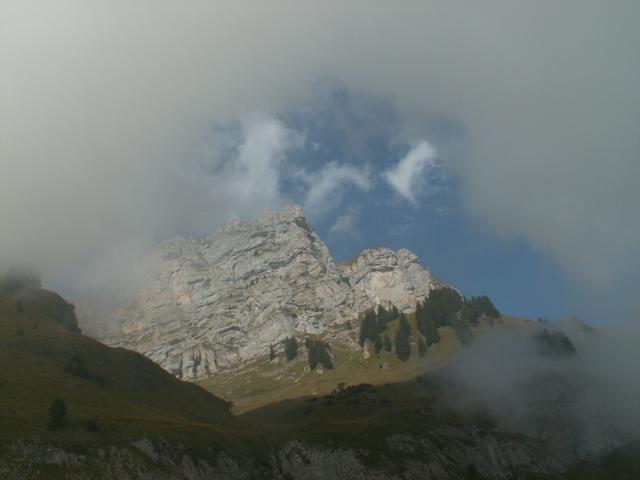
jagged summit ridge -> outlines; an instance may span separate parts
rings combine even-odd
[[[385,248],[366,250],[348,263],[336,264],[327,247],[306,220],[300,206],[288,206],[276,213],[266,211],[257,220],[232,222],[206,238],[177,237],[160,245],[148,280],[140,291],[110,312],[110,334],[83,326],[91,334],[112,345],[123,346],[143,353],[177,376],[186,379],[202,378],[266,354],[271,346],[293,335],[322,335],[349,321],[355,320],[361,312],[377,304],[394,305],[405,312],[415,307],[416,300],[423,299],[436,284],[428,268],[422,267],[414,253],[404,249],[395,252]],[[81,318],[92,315],[89,310]]]

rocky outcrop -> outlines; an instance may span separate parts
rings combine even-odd
[[[141,439],[114,445],[89,445],[70,451],[61,446],[40,443],[36,440],[0,444],[0,477],[8,480],[41,479],[43,471],[61,472],[60,478],[101,480],[106,479],[146,480],[211,479],[240,480],[258,478],[279,480],[294,479],[325,480],[414,479],[431,478],[442,480],[454,480],[464,478],[489,478],[515,480],[537,475],[555,478],[566,467],[531,439],[467,431],[457,428],[446,428],[422,436],[394,435],[389,437],[383,452],[312,444],[293,440],[280,447],[267,452],[261,460],[246,457],[234,458],[221,451],[206,458],[198,457],[185,446]]]
[[[307,222],[300,207],[290,206],[277,213],[267,212],[254,221],[234,221],[209,237],[200,239],[177,237],[160,245],[148,279],[141,290],[131,298],[120,302],[112,302],[113,308],[96,310],[79,303],[83,331],[111,345],[129,348],[143,353],[181,379],[198,379],[266,354],[270,347],[293,335],[322,335],[357,317],[364,310],[378,304],[393,305],[404,311],[414,308],[416,300],[423,299],[436,284],[427,268],[422,267],[414,254],[404,249],[397,252],[382,248],[365,251],[349,263],[339,265],[332,259],[327,247]]]
[[[362,312],[372,305],[383,304],[390,304],[405,312],[413,310],[418,300],[423,300],[435,283],[429,270],[421,266],[417,256],[408,250],[402,248],[397,252],[384,248],[366,250],[352,260],[340,266],[342,273],[353,289],[355,297],[355,310]]]

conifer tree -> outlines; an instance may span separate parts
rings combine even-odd
[[[285,353],[287,360],[292,360],[297,356],[298,348],[298,344],[294,336],[289,338],[285,339]]]
[[[320,351],[320,361],[326,369],[333,369],[333,362],[330,355],[329,350],[330,349],[329,345],[323,342],[319,342],[321,350]]]
[[[416,306],[416,324],[418,331],[424,335],[427,345],[432,345],[440,341],[440,336],[429,310],[427,301],[423,304],[418,302]]]
[[[327,369],[333,369],[333,362],[331,358],[329,345],[327,343],[317,340],[313,340],[307,339],[306,345],[308,350],[308,357],[310,369],[314,370],[320,362]]]
[[[362,347],[366,339],[374,341],[378,335],[378,331],[376,313],[370,309],[365,312],[363,320],[361,326],[359,336],[359,343]]]
[[[49,406],[48,417],[48,425],[49,430],[55,430],[61,428],[65,425],[67,410],[66,403],[61,399],[57,399]]]
[[[418,353],[420,357],[424,357],[427,352],[427,346],[425,342],[424,342],[422,338],[419,339],[418,348]]]
[[[440,340],[440,336],[438,331],[432,319],[427,318],[425,322],[425,331],[423,332],[428,346],[438,343]]]
[[[390,352],[392,351],[392,345],[391,340],[388,334],[386,332],[383,339],[383,344],[385,351]]]
[[[458,312],[462,306],[462,298],[456,290],[448,287],[442,287],[435,290],[431,291],[425,303],[425,308],[437,327],[452,325]]]
[[[374,345],[375,353],[378,353],[382,350],[383,346],[383,342],[379,335],[375,338]]]
[[[411,333],[411,328],[405,316],[401,314],[398,328],[396,332],[395,341],[395,345],[396,355],[400,360],[405,361],[410,357],[411,352],[410,347],[409,340]]]
[[[316,368],[318,361],[316,342],[312,340],[308,339],[307,340],[308,360],[310,368],[312,371]]]

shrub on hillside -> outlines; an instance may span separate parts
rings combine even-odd
[[[91,378],[91,375],[87,368],[84,359],[80,355],[76,353],[71,358],[65,367],[65,372],[78,377],[82,378],[87,379]]]
[[[56,399],[50,406],[48,412],[48,423],[47,425],[49,430],[56,430],[61,428],[65,426],[66,420],[66,416],[67,412],[66,403],[61,399]]]
[[[99,431],[99,426],[96,418],[95,417],[91,417],[91,418],[86,419],[83,425],[83,429],[88,432],[95,432]]]

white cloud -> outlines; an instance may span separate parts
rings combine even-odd
[[[424,176],[428,168],[436,168],[435,160],[436,152],[429,142],[423,140],[410,150],[399,162],[395,167],[386,171],[383,175],[394,190],[411,203],[416,203],[416,199],[419,194],[419,189],[424,185]]]
[[[226,203],[229,216],[238,216],[242,217],[252,215],[266,208],[278,207],[283,201],[280,185],[280,181],[286,166],[286,155],[303,145],[304,139],[300,133],[287,127],[278,119],[260,114],[254,114],[244,118],[241,126],[240,135],[235,146],[235,154],[230,158],[211,158],[212,163],[221,167],[215,170],[213,175],[209,177],[211,189],[223,193]],[[213,141],[225,144],[233,143],[233,139],[225,139],[225,135],[236,135],[221,133],[214,137]]]
[[[329,230],[329,235],[333,241],[342,240],[359,240],[361,236],[356,224],[358,213],[356,210],[352,209],[340,215],[339,215],[334,223]]]
[[[305,200],[305,210],[312,216],[325,214],[334,208],[339,204],[347,190],[352,186],[364,191],[368,191],[372,187],[372,182],[367,168],[358,168],[351,165],[346,165],[335,162],[329,162],[318,172],[311,173],[305,172],[299,175],[308,188]]]

